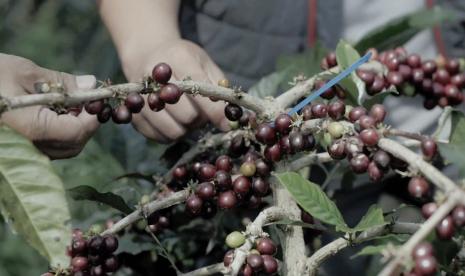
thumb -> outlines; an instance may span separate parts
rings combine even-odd
[[[91,89],[96,86],[96,80],[95,76],[91,75],[87,75],[77,76],[70,74],[39,67],[37,73],[37,82],[48,82],[63,85],[64,91],[71,92],[76,90]]]

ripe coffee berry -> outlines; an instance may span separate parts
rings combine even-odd
[[[71,263],[72,271],[75,272],[86,270],[88,267],[88,259],[84,257],[74,257],[71,261]]]
[[[401,62],[399,61],[401,60],[395,57],[394,58],[388,59],[386,62],[386,67],[391,71],[397,71]]]
[[[232,188],[232,180],[230,174],[227,172],[222,170],[218,170],[215,175],[215,179],[216,187],[220,190],[228,190]]]
[[[112,115],[112,119],[114,123],[119,124],[126,124],[131,122],[132,118],[132,114],[128,108],[124,105],[120,105],[115,109],[113,110]]]
[[[198,176],[201,181],[210,181],[214,179],[216,172],[216,167],[210,164],[203,164],[200,168]]]
[[[421,67],[422,63],[421,62],[421,57],[417,54],[411,54],[407,57],[406,61],[407,65],[413,68],[416,68]]]
[[[312,119],[312,106],[310,105],[306,105],[308,106],[304,106],[301,111],[301,114],[304,120],[308,120]]]
[[[365,82],[366,85],[370,86],[374,81],[375,75],[374,73],[370,71],[364,70],[359,69],[358,71],[357,69],[357,74],[360,79],[364,82]]]
[[[425,257],[419,258],[415,260],[415,266],[414,270],[417,275],[426,276],[434,276],[437,270],[437,264],[436,259],[432,256],[427,256]]]
[[[174,104],[178,102],[182,94],[182,92],[176,85],[172,84],[165,84],[160,90],[159,95],[161,100],[166,103],[170,104]]]
[[[186,201],[186,211],[193,215],[199,215],[202,209],[203,202],[201,198],[196,195],[192,195],[188,197]]]
[[[252,276],[254,275],[254,271],[253,270],[250,266],[251,265],[246,264],[242,266],[241,270],[240,270],[238,275],[241,276]]]
[[[279,144],[282,152],[283,154],[287,154],[291,153],[291,147],[290,142],[289,135],[283,135],[279,140]]]
[[[372,117],[367,115],[363,115],[359,118],[358,123],[359,125],[361,130],[365,129],[374,128],[376,123],[375,119]]]
[[[276,134],[274,128],[269,125],[270,124],[264,123],[258,126],[256,130],[255,135],[256,139],[260,142],[267,145],[273,145],[276,141]]]
[[[294,153],[302,151],[304,149],[305,145],[304,137],[300,131],[294,131],[289,134],[289,143],[291,152],[295,152]]]
[[[433,81],[437,82],[443,85],[447,85],[450,81],[450,74],[444,69],[439,69],[434,73],[433,77]]]
[[[97,114],[101,112],[104,106],[104,101],[102,100],[94,100],[96,101],[92,101],[85,104],[85,108],[86,112],[93,115]]]
[[[360,154],[355,155],[350,161],[350,164],[352,171],[358,174],[360,174],[366,172],[368,168],[370,161],[368,157],[364,154],[358,153]]]
[[[433,158],[436,155],[437,151],[437,145],[435,141],[431,138],[424,138],[421,143],[421,147],[423,155],[429,159]]]
[[[104,260],[103,266],[106,273],[107,272],[114,272],[118,269],[119,265],[117,258],[115,256],[111,256]]]
[[[331,52],[327,54],[325,58],[326,62],[330,69],[331,68],[337,66],[337,61],[336,54],[333,52]]]
[[[423,70],[419,68],[416,68],[412,70],[412,79],[413,83],[418,84],[416,85],[421,85],[424,79],[424,74]]]
[[[346,156],[345,149],[345,145],[344,141],[340,140],[334,140],[331,145],[329,145],[327,150],[331,158],[338,160],[344,159]]]
[[[332,99],[334,97],[336,93],[334,89],[332,88],[330,88],[326,90],[319,96],[325,99]],[[326,82],[324,81],[317,81],[315,86],[315,90],[316,90],[320,88],[325,85]]]
[[[91,276],[97,276],[106,275],[106,274],[102,266],[100,265],[96,266],[95,266],[91,268]]]
[[[340,100],[336,100],[328,105],[328,115],[334,120],[338,120],[342,118],[344,116],[345,112],[345,106],[344,102]]]
[[[380,76],[376,75],[372,84],[367,89],[367,93],[370,95],[374,95],[379,93],[384,89],[386,84],[384,78]]]
[[[292,118],[290,115],[286,114],[281,114],[277,116],[275,120],[275,129],[279,132],[283,134],[285,134],[289,133],[291,129],[290,129],[292,122]]]
[[[265,180],[259,177],[257,177],[253,179],[252,184],[252,190],[255,195],[260,196],[265,196],[269,193],[270,189],[270,184]]]
[[[239,247],[245,243],[245,237],[241,232],[237,231],[234,231],[227,235],[227,236],[225,240],[227,246],[231,248],[235,248]]]
[[[341,137],[344,133],[344,128],[342,124],[338,122],[332,122],[328,125],[327,130],[329,134],[330,134],[333,139],[337,139]]]
[[[150,93],[148,96],[147,101],[149,106],[151,110],[156,111],[160,111],[164,109],[165,107],[165,102],[161,100],[159,93]]]
[[[256,249],[261,253],[259,254],[268,255],[273,255],[276,253],[277,249],[277,248],[272,239],[265,237],[263,238],[259,238],[256,242]]]
[[[396,71],[392,71],[388,73],[386,77],[387,80],[391,85],[398,86],[402,84],[404,80],[402,74]]]
[[[264,262],[262,258],[259,254],[251,254],[247,256],[247,264],[256,272],[261,271],[263,268]]]
[[[346,140],[345,147],[345,152],[348,157],[351,158],[356,155],[362,152],[363,152],[363,143],[360,138],[356,137],[350,137],[350,138]]]
[[[171,67],[168,64],[164,63],[159,63],[153,68],[152,73],[152,78],[158,83],[163,84],[167,84],[171,77],[172,73]]]
[[[97,114],[97,118],[100,123],[106,123],[111,117],[113,112],[111,106],[108,104],[104,104],[101,111]]]
[[[387,169],[389,166],[391,158],[390,158],[389,154],[382,150],[377,150],[373,156],[373,161],[380,167],[384,169]]]
[[[101,254],[104,248],[104,238],[98,235],[93,237],[92,237],[88,243],[88,248],[90,253],[93,254]]]
[[[264,155],[267,160],[272,162],[276,162],[280,160],[281,158],[281,149],[279,144],[275,144],[271,146],[268,146],[265,148]]]
[[[135,92],[132,92],[128,94],[125,100],[125,104],[128,109],[133,113],[139,113],[142,109],[144,105],[145,102],[143,98],[139,93]]]
[[[463,74],[459,74],[452,76],[451,80],[451,84],[454,85],[460,89],[464,87],[465,83],[465,75]]]
[[[243,111],[241,107],[239,105],[231,103],[230,103],[226,105],[224,111],[226,118],[231,121],[238,121],[241,117],[243,115]]]
[[[427,181],[422,177],[418,176],[414,177],[412,177],[408,185],[408,190],[410,195],[417,198],[421,198],[427,196],[429,192],[429,185]]]
[[[313,104],[311,108],[312,117],[315,118],[322,118],[326,117],[328,109],[326,104],[322,103],[315,103],[317,104]]]
[[[227,172],[231,171],[231,170],[233,166],[232,161],[230,157],[226,155],[222,155],[217,158],[215,163],[217,171],[218,170],[222,170]]]
[[[242,197],[246,196],[250,191],[252,186],[251,182],[250,181],[247,177],[243,176],[238,176],[233,182],[233,189],[235,193]]]
[[[214,185],[210,182],[205,182],[200,184],[196,187],[196,188],[195,192],[197,196],[201,198],[203,200],[207,200],[213,198],[215,195],[215,189]]]
[[[233,191],[229,190],[230,191],[227,191],[220,193],[217,199],[217,203],[220,209],[230,209],[235,207],[237,203],[237,199],[238,200],[236,195]]]
[[[452,217],[454,222],[456,226],[461,227],[465,225],[465,206],[461,205],[455,207],[452,213]]]
[[[426,76],[430,76],[436,71],[437,67],[437,65],[435,61],[430,60],[423,62],[422,68]]]
[[[354,123],[362,116],[367,114],[367,110],[365,108],[358,106],[360,107],[355,107],[351,109],[349,113],[348,118],[352,123]]]
[[[386,114],[386,111],[383,105],[379,104],[376,104],[371,107],[369,114],[377,123],[383,122],[385,118]]]
[[[72,256],[80,255],[85,253],[87,249],[87,242],[82,238],[76,238],[78,239],[73,239],[71,247],[71,250]]]
[[[429,256],[433,256],[433,246],[428,242],[422,242],[415,246],[415,247],[412,252],[412,257],[415,259],[424,257]]]
[[[453,220],[451,216],[446,216],[436,227],[436,233],[439,238],[443,240],[450,240],[454,234],[455,230],[454,224]]]
[[[223,263],[225,267],[228,267],[232,262],[234,258],[234,250],[228,250],[225,254],[223,259]]]
[[[255,161],[256,169],[256,173],[259,175],[264,177],[269,176],[270,172],[270,165],[262,159],[258,159]]]
[[[374,146],[378,143],[380,136],[379,138],[378,132],[374,129],[365,129],[359,133],[361,134],[359,135],[362,142],[367,146]]]
[[[308,135],[304,135],[304,150],[308,150],[307,151],[314,149],[316,142],[314,136],[311,134],[306,134]]]
[[[371,161],[368,167],[368,173],[370,180],[374,182],[378,182],[383,178],[384,174],[384,172],[378,167],[374,161]]]
[[[435,202],[431,202],[423,205],[421,210],[422,214],[422,216],[426,219],[428,219],[438,208],[437,204]]]
[[[263,272],[268,274],[269,275],[274,275],[276,272],[277,274],[278,267],[278,263],[275,258],[269,255],[262,255],[263,261]]]
[[[179,181],[183,181],[187,180],[188,176],[188,171],[185,165],[179,165],[173,170],[172,175],[175,180]]]

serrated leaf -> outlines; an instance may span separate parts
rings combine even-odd
[[[62,182],[53,170],[49,159],[41,153],[25,138],[6,126],[0,126],[0,207],[3,215],[13,229],[23,237],[37,250],[55,266],[66,267],[69,263],[69,259],[65,254],[66,247],[71,241],[71,231],[69,223],[70,216]]]
[[[361,232],[373,227],[377,226],[381,226],[389,223],[384,220],[383,212],[382,209],[376,206],[377,205],[372,205],[368,210],[366,214],[365,214],[357,225],[350,230],[353,232]]]
[[[446,21],[452,21],[457,18],[454,13],[436,6],[432,9],[428,9],[417,11],[413,13],[394,19],[378,28],[376,28],[368,33],[354,45],[358,51],[363,52],[372,47],[382,51],[395,48],[404,44],[421,31],[425,29]]]
[[[289,70],[285,70],[272,73],[262,78],[254,85],[248,90],[248,94],[261,98],[270,96],[275,97],[279,92],[279,88],[286,78],[287,78]]]
[[[445,144],[443,143],[439,143],[439,149],[442,156],[449,162],[453,164],[458,167],[461,178],[465,177],[465,155],[463,154],[465,151],[465,116],[461,111],[455,110],[451,112],[451,133],[449,143]]]
[[[286,172],[284,173],[276,174],[276,176],[282,185],[285,186],[292,196],[301,207],[315,218],[319,219],[322,222],[342,228],[347,227],[347,226],[340,212],[334,202],[330,199],[328,197],[320,187],[314,183],[307,180],[297,173],[293,172]]]
[[[75,200],[88,200],[97,202],[105,204],[126,214],[128,214],[133,211],[126,203],[123,198],[117,195],[110,192],[100,193],[94,188],[90,186],[85,185],[81,185],[67,190],[68,194]]]

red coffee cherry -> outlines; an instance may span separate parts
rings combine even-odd
[[[199,197],[196,195],[191,195],[187,198],[186,203],[186,211],[187,211],[192,215],[199,215],[202,210],[203,200]]]
[[[388,82],[392,85],[396,86],[400,86],[404,81],[402,74],[396,71],[392,71],[388,73],[386,77]]]
[[[113,110],[112,115],[112,119],[114,123],[119,124],[127,124],[131,122],[132,118],[132,114],[128,108],[124,105],[120,105],[115,109]]]
[[[182,91],[174,84],[166,84],[160,89],[159,96],[162,101],[168,104],[174,104],[178,102],[182,94]]]
[[[429,256],[433,256],[434,252],[433,250],[433,246],[428,242],[422,242],[415,246],[415,247],[412,252],[412,257],[415,259]]]
[[[226,105],[224,111],[226,118],[231,121],[238,121],[241,117],[243,115],[243,111],[241,107],[239,105],[231,103],[230,103]]]
[[[291,128],[290,129],[292,122],[292,118],[290,115],[286,114],[281,114],[277,116],[275,120],[275,129],[279,132],[283,134],[286,134],[290,132]]]
[[[207,181],[211,181],[214,179],[216,172],[216,167],[210,164],[204,164],[200,167],[199,174],[199,180],[207,182]]]
[[[345,111],[345,106],[344,102],[340,100],[336,100],[328,105],[328,115],[334,120],[339,120],[344,117]]]
[[[358,121],[359,125],[362,130],[365,129],[374,128],[376,123],[375,119],[373,117],[366,115],[362,115],[359,119]]]
[[[236,195],[233,191],[229,190],[230,191],[226,191],[219,194],[217,201],[218,206],[222,209],[230,209],[235,207],[237,203],[238,200]]]
[[[421,58],[418,54],[411,54],[407,57],[406,62],[411,68],[416,68],[421,67],[422,63]]]
[[[436,259],[432,256],[429,256],[425,257],[419,258],[415,260],[415,267],[414,271],[419,275],[424,276],[430,276],[435,275],[435,274],[437,270],[437,264]]]
[[[277,274],[278,267],[278,263],[275,258],[269,255],[261,255],[263,259],[263,272],[267,273],[269,275],[275,275],[276,272]]]
[[[360,138],[365,145],[368,146],[375,146],[378,142],[380,138],[377,131],[374,129],[364,129],[364,130],[360,132]]]
[[[224,266],[227,267],[231,264],[234,258],[234,250],[232,249],[230,250],[228,250],[224,256],[223,261]]]
[[[383,77],[376,75],[375,75],[373,83],[368,87],[367,92],[370,95],[374,95],[379,93],[385,88],[386,84],[386,83]]]
[[[368,157],[364,154],[360,154],[362,153],[355,155],[350,161],[350,165],[352,169],[352,171],[358,174],[360,174],[366,172],[368,168],[370,161]]]
[[[370,180],[374,182],[380,182],[384,175],[384,172],[378,167],[374,161],[371,161],[367,169]]]
[[[215,189],[214,185],[210,182],[206,182],[199,184],[196,188],[195,192],[197,196],[203,200],[208,200],[214,197],[216,192]]]
[[[452,84],[458,87],[459,89],[464,88],[465,84],[465,75],[463,74],[458,74],[451,77],[451,84]]]
[[[389,167],[389,166],[391,159],[389,155],[389,154],[382,150],[377,150],[373,156],[373,161],[380,167],[384,169],[390,168]]]
[[[256,272],[258,272],[262,270],[264,265],[264,262],[261,256],[257,254],[251,254],[247,256],[247,264]]]
[[[240,270],[238,275],[241,276],[253,276],[254,273],[253,270],[250,265],[246,264],[240,269],[242,270]]]
[[[301,115],[302,115],[304,120],[309,120],[313,118],[312,111],[312,107],[311,105],[307,105],[303,107],[301,111]]]
[[[458,59],[450,59],[446,61],[445,68],[448,72],[449,74],[454,75],[458,73],[459,73],[460,67],[460,63]]]
[[[322,118],[326,117],[327,113],[327,108],[326,104],[321,103],[317,103],[313,105],[312,105],[311,109],[312,117],[315,118]]]
[[[423,217],[426,219],[428,219],[438,208],[437,204],[435,202],[431,202],[423,205],[421,210],[422,212]]]
[[[128,94],[125,100],[125,104],[128,109],[133,113],[139,113],[142,109],[144,105],[145,102],[143,98],[139,93],[135,92],[132,92]]]
[[[80,255],[86,253],[87,247],[87,241],[82,238],[77,238],[72,240],[71,250],[72,256]]]
[[[436,71],[437,67],[437,65],[435,61],[429,60],[427,61],[426,61],[422,64],[422,68],[424,72],[425,76],[430,76]]]
[[[265,237],[263,238],[259,238],[256,242],[256,249],[263,255],[273,255],[277,252],[277,248],[272,239]]]
[[[299,152],[303,150],[305,146],[305,142],[304,137],[300,131],[294,131],[289,134],[289,140],[290,148],[291,152],[295,153]]]
[[[397,71],[401,63],[399,58],[395,57],[394,58],[388,59],[385,64],[386,64],[386,67],[391,71]]]
[[[87,113],[94,115],[100,113],[103,109],[104,105],[104,101],[102,100],[94,100],[96,101],[91,101],[85,104],[85,107],[84,107]]]
[[[353,123],[354,123],[362,116],[367,114],[367,110],[363,107],[359,106],[360,107],[355,107],[350,111],[348,116],[350,121]]]
[[[233,166],[232,161],[230,157],[226,155],[222,155],[217,158],[215,163],[217,171],[218,170],[222,170],[228,172],[230,172],[231,171]]]
[[[80,256],[78,257],[74,257],[71,261],[71,263],[72,271],[75,272],[86,270],[88,267],[88,259],[84,257],[80,257]]]
[[[106,259],[105,260],[103,264],[104,271],[107,272],[114,272],[118,270],[119,264],[117,257],[112,255]]]
[[[167,84],[171,77],[172,73],[171,67],[168,64],[164,63],[159,63],[153,68],[152,73],[152,78],[158,83],[163,84]]]
[[[159,93],[150,93],[148,96],[147,101],[150,108],[152,110],[157,112],[163,110],[165,107],[165,102],[162,100],[161,99]]]
[[[383,105],[379,104],[376,104],[371,107],[369,114],[377,123],[380,123],[384,121],[386,115],[386,111]]]
[[[374,82],[375,74],[375,73],[366,70],[358,69],[357,72],[358,77],[368,86],[369,86]]]
[[[268,195],[268,194],[270,190],[270,185],[267,181],[262,178],[258,177],[257,177],[253,179],[252,184],[252,190],[254,194],[258,196],[263,196],[261,197]]]
[[[288,154],[292,153],[291,148],[290,142],[289,135],[283,135],[279,141],[279,145],[283,154]]]
[[[97,118],[100,123],[105,123],[111,118],[113,111],[111,106],[110,105],[105,103],[103,106],[101,111],[97,114]]]
[[[269,176],[270,172],[270,166],[268,163],[261,159],[258,159],[255,161],[256,169],[257,174],[263,177]]]
[[[174,169],[172,173],[173,178],[178,181],[183,181],[187,180],[188,176],[188,171],[185,165],[180,165],[175,168]]]
[[[443,240],[450,240],[454,234],[455,230],[454,224],[453,220],[451,216],[446,216],[436,227],[436,233],[439,238]]]
[[[433,75],[433,81],[437,82],[443,85],[447,85],[450,81],[450,74],[444,69],[438,69]]]
[[[416,68],[412,70],[412,79],[413,83],[418,84],[416,85],[421,85],[424,79],[424,73],[422,69],[420,68]]]
[[[418,176],[414,177],[412,177],[408,184],[408,190],[410,195],[417,198],[421,198],[427,196],[430,190],[428,182],[422,177]]]
[[[223,191],[228,190],[232,188],[232,180],[230,174],[227,172],[222,170],[218,170],[215,175],[215,180],[216,186],[218,189]]]
[[[273,144],[275,145],[267,146],[265,149],[264,153],[265,157],[268,161],[275,162],[279,161],[281,158],[281,149],[279,144]]]
[[[452,213],[452,217],[454,222],[456,226],[461,227],[465,225],[465,206],[461,205],[455,207]]]
[[[436,155],[437,151],[437,145],[435,141],[431,138],[424,138],[421,143],[421,147],[423,155],[429,159],[433,158]]]
[[[233,182],[233,189],[235,193],[242,197],[246,196],[250,191],[252,186],[251,182],[250,181],[247,177],[243,176],[238,176]]]
[[[256,130],[255,135],[256,139],[260,142],[267,145],[273,145],[276,141],[276,133],[273,127],[266,123],[263,123],[258,126]]]
[[[337,66],[337,60],[335,52],[331,52],[327,54],[325,58],[326,60],[326,62],[329,68],[331,68]]]
[[[325,99],[331,99],[335,96],[335,92],[334,89],[330,88],[326,90],[319,96]],[[317,81],[315,84],[315,90],[317,90],[324,86],[326,82],[324,81]]]
[[[344,159],[346,156],[345,149],[345,145],[344,141],[340,140],[335,140],[330,144],[332,145],[329,145],[327,150],[332,159],[340,160]]]
[[[104,248],[104,251],[108,254],[110,254],[116,251],[119,245],[118,240],[115,236],[111,235],[106,235],[108,236],[104,236],[103,244]]]

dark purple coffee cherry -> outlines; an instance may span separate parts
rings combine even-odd
[[[378,132],[374,129],[365,129],[361,131],[359,136],[362,142],[367,146],[375,146],[378,142],[380,138]]]
[[[444,87],[444,96],[447,98],[451,105],[461,104],[459,103],[461,103],[463,99],[463,95],[461,91],[455,85],[449,84]]]
[[[176,167],[175,167],[172,173],[173,178],[176,180],[181,182],[187,180],[188,176],[188,171],[185,165],[180,165]]]
[[[226,105],[224,111],[226,118],[231,121],[238,121],[241,117],[243,115],[243,111],[241,107],[239,105],[231,103],[230,103]]]
[[[325,99],[332,99],[335,95],[336,94],[334,89],[332,88],[330,88],[326,90],[319,96]],[[324,81],[317,81],[315,84],[315,90],[317,90],[324,86],[326,82]]]
[[[421,242],[415,246],[412,252],[412,257],[415,259],[429,256],[433,256],[434,254],[433,246],[428,242]]]
[[[323,103],[315,103],[317,104],[313,104],[311,108],[312,116],[314,118],[322,118],[326,117],[328,109],[327,105]]]
[[[412,70],[412,79],[413,83],[418,84],[416,85],[421,85],[424,79],[424,73],[422,69],[420,68],[416,68]]]
[[[253,163],[260,157],[259,153],[252,149],[245,154],[242,161],[245,162],[249,162]]]
[[[216,215],[217,211],[217,205],[209,201],[204,201],[202,208],[201,217],[205,219],[210,219],[212,218]]]
[[[224,209],[231,209],[235,207],[237,203],[238,200],[236,195],[233,191],[229,190],[230,191],[227,191],[220,193],[217,200],[217,204],[219,208]]]
[[[256,242],[256,249],[263,255],[273,255],[277,252],[277,248],[275,244],[272,239],[265,237],[261,238],[259,238]]]
[[[281,149],[279,144],[273,144],[275,145],[267,146],[264,151],[264,155],[267,161],[276,162],[280,160],[281,158]]]
[[[106,259],[105,260],[103,264],[103,265],[105,272],[113,272],[117,271],[119,267],[119,263],[117,257],[112,255]]]
[[[147,101],[150,108],[152,110],[157,112],[163,110],[165,107],[165,102],[162,100],[161,99],[159,93],[150,93],[148,96]]]
[[[368,168],[370,161],[368,157],[364,154],[360,153],[356,155],[350,160],[350,164],[352,171],[358,174],[360,174],[366,172]]]
[[[350,111],[348,117],[351,122],[354,123],[362,116],[367,114],[367,110],[363,107],[359,106],[360,107],[355,107],[351,110]]]
[[[452,213],[452,217],[454,222],[457,227],[461,227],[465,225],[465,206],[461,205],[455,207]]]
[[[277,116],[275,120],[275,129],[282,134],[286,134],[290,132],[292,123],[292,117],[289,115],[284,113]]]
[[[375,75],[373,83],[368,87],[367,92],[370,95],[374,95],[379,93],[385,88],[386,84],[384,78],[380,76],[376,75]]]
[[[208,200],[214,197],[216,192],[215,190],[215,186],[210,182],[205,182],[200,184],[196,187],[196,188],[195,192],[197,196],[201,198],[203,200]]]
[[[263,272],[267,274],[268,275],[274,275],[277,273],[278,269],[278,264],[277,260],[273,257],[269,255],[261,255],[263,259]]]
[[[454,85],[460,89],[464,88],[465,84],[465,75],[463,74],[458,74],[451,77],[451,84]]]
[[[254,194],[258,196],[263,196],[261,197],[268,195],[268,194],[270,190],[270,186],[269,182],[268,182],[262,178],[258,177],[255,177],[252,182],[252,190]]]
[[[312,111],[312,107],[311,105],[307,105],[303,107],[301,111],[301,114],[304,120],[309,120],[313,118]]]
[[[345,142],[341,140],[335,140],[328,146],[327,150],[332,159],[340,160],[344,159],[346,157],[345,148]]]
[[[230,174],[227,172],[222,170],[218,170],[215,175],[215,180],[216,186],[219,190],[223,191],[228,190],[232,188],[232,180]]]
[[[114,123],[119,124],[127,124],[131,122],[132,118],[132,114],[128,108],[124,105],[120,105],[115,109],[113,110],[112,115],[112,119]]]
[[[106,275],[106,274],[102,266],[100,265],[96,266],[95,266],[91,268],[90,275],[93,276],[99,276]]]
[[[444,95],[443,97],[440,97],[438,101],[438,105],[443,108],[447,107],[450,103],[448,99],[448,97],[447,99]]]
[[[255,161],[256,169],[257,174],[263,177],[269,176],[270,172],[270,165],[262,159],[258,159]]]
[[[229,267],[229,266],[232,262],[234,258],[234,250],[232,249],[230,250],[228,250],[225,254],[223,259],[223,263],[225,267]]]
[[[370,86],[374,81],[375,75],[373,72],[365,70],[359,69],[358,68],[357,73],[358,77],[368,86]]]
[[[443,85],[447,85],[450,81],[450,74],[444,69],[440,68],[434,73],[433,77],[433,81],[436,82],[437,82]]]
[[[423,205],[421,210],[422,214],[422,216],[426,219],[428,219],[438,208],[437,204],[435,202],[431,202]]]
[[[423,177],[417,176],[416,177],[412,177],[408,185],[408,190],[410,195],[417,198],[422,198],[428,195],[430,189],[428,183]]]
[[[314,136],[310,133],[305,135],[304,136],[304,150],[310,151],[308,150],[313,150],[316,144],[316,142]]]
[[[216,167],[217,170],[221,170],[223,171],[230,172],[231,171],[233,166],[232,161],[230,157],[226,155],[222,155],[217,158],[215,163]]]
[[[205,182],[210,181],[212,181],[215,177],[216,171],[216,167],[210,164],[203,164],[200,168],[198,177],[199,177],[200,180]]]
[[[294,131],[289,134],[289,140],[291,152],[292,152],[296,153],[301,151],[304,149],[305,145],[304,137],[300,131]]]
[[[244,264],[238,274],[240,276],[253,276],[254,273],[252,267],[251,269],[250,265],[246,264],[245,265]]]
[[[325,57],[327,64],[329,67],[330,68],[337,66],[337,60],[335,52],[331,52],[329,53],[328,53]]]
[[[371,107],[369,114],[376,122],[376,123],[380,123],[384,121],[386,115],[386,111],[383,105],[379,104],[376,104]]]
[[[423,103],[424,108],[428,110],[431,110],[437,106],[437,99],[433,98],[426,98]]]
[[[259,254],[251,254],[247,256],[247,264],[256,272],[258,272],[262,270],[264,265],[264,262],[262,258]]]
[[[345,111],[345,106],[344,102],[340,100],[336,100],[328,105],[328,115],[334,120],[339,120],[344,117]]]
[[[100,123],[105,123],[111,118],[113,111],[111,106],[110,105],[105,103],[103,106],[101,111],[97,114],[97,118]]]
[[[242,197],[246,196],[250,191],[252,186],[251,182],[250,181],[247,177],[243,176],[238,176],[233,182],[233,189],[235,193]]]
[[[144,106],[145,101],[144,100],[142,96],[138,93],[136,92],[132,92],[128,94],[125,100],[125,104],[128,109],[133,113],[139,113],[142,109]]]
[[[411,67],[407,65],[402,64],[400,65],[399,66],[398,71],[401,75],[403,80],[406,81],[410,81],[412,78],[413,74],[412,69]]]
[[[454,75],[458,73],[459,73],[460,67],[460,63],[458,59],[448,59],[445,64],[445,68],[448,72],[449,74]]]
[[[279,141],[279,145],[283,154],[288,154],[292,153],[291,148],[290,142],[289,135],[283,135]]]
[[[253,194],[249,196],[247,200],[246,198],[246,207],[249,209],[257,209],[261,206],[262,202],[262,198]]]
[[[196,195],[191,195],[187,198],[186,203],[186,211],[187,211],[192,215],[198,215],[200,214],[202,210],[203,200],[199,197]]]
[[[436,155],[437,151],[437,145],[433,138],[426,138],[422,140],[421,145],[422,152],[425,157],[429,159],[433,158]]]
[[[422,64],[422,68],[424,72],[425,76],[432,76],[435,71],[436,71],[437,67],[437,65],[435,61],[429,60],[427,61],[426,61]]]
[[[152,73],[152,78],[158,83],[163,84],[167,84],[171,77],[172,73],[171,67],[168,64],[164,63],[159,63],[153,68]]]
[[[374,128],[376,123],[375,119],[372,117],[367,115],[363,115],[359,118],[358,123],[359,125],[361,130],[365,129]]]
[[[83,271],[87,269],[88,267],[88,259],[84,257],[78,256],[79,257],[74,257],[71,261],[71,267],[73,272]]]
[[[400,73],[396,71],[392,71],[388,73],[386,77],[388,82],[392,85],[396,86],[400,86],[403,82],[404,80],[401,73]]]
[[[157,224],[162,228],[165,229],[163,228],[168,228],[170,226],[170,222],[168,217],[164,216],[159,216]]]
[[[106,235],[108,236],[104,236],[103,242],[104,250],[107,254],[110,254],[116,251],[118,247],[118,240],[115,236],[111,235]]]
[[[85,104],[85,109],[87,113],[94,115],[100,113],[103,109],[104,105],[104,101],[102,100],[94,100],[96,101],[91,101]]]
[[[271,125],[267,123],[263,123],[258,126],[256,130],[255,135],[256,139],[260,142],[267,145],[273,145],[276,141],[276,134],[275,130]]]
[[[382,150],[377,150],[373,156],[373,161],[381,168],[385,169],[389,168],[389,166],[391,159],[389,154]]]
[[[380,182],[384,175],[384,173],[377,165],[374,161],[371,161],[367,169],[370,180],[374,182]]]
[[[104,245],[104,241],[103,237],[96,235],[98,236],[94,236],[89,240],[88,245],[89,252],[92,254],[99,254],[103,253]]]
[[[412,68],[417,68],[422,66],[422,64],[421,57],[417,54],[411,54],[407,57],[406,61],[407,65],[411,67]]]
[[[434,276],[437,270],[437,264],[436,259],[432,256],[425,256],[427,257],[417,258],[415,261],[415,266],[414,271],[417,275],[422,276]]]
[[[433,82],[432,88],[432,92],[433,96],[439,98],[444,96],[444,86],[442,84],[435,82]]]
[[[161,88],[159,93],[160,99],[164,102],[168,104],[173,104],[177,103],[182,95],[182,91],[179,88],[179,87],[174,84],[166,84]]]
[[[443,240],[449,240],[453,237],[455,230],[454,222],[451,216],[446,216],[436,227],[436,233],[439,238]]]
[[[87,249],[87,242],[82,238],[76,238],[78,239],[73,239],[71,247],[71,250],[72,256],[81,255],[85,254]]]

